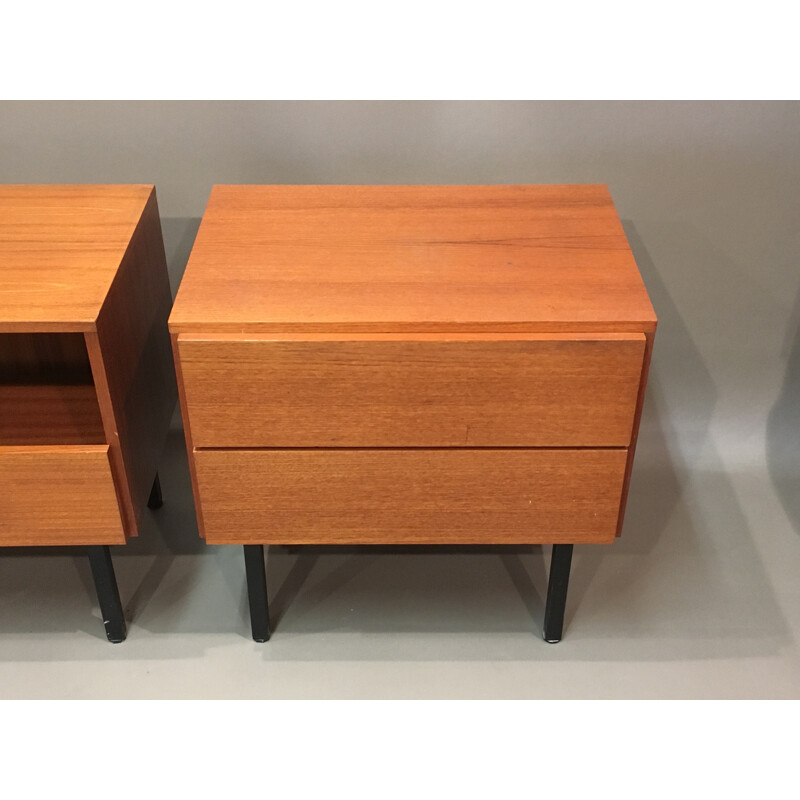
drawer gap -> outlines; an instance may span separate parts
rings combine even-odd
[[[401,447],[393,446],[374,446],[370,447],[360,446],[286,447],[239,447],[203,446],[193,448],[195,452],[234,451],[248,452],[269,451],[281,452],[286,451],[397,451],[401,450],[428,451],[447,451],[451,450],[476,451],[585,451],[619,451],[628,449],[623,446],[595,447],[578,447],[574,446],[554,447],[504,446],[465,446],[461,447],[413,446],[405,446]]]

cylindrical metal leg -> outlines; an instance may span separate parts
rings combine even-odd
[[[257,642],[266,642],[270,639],[269,611],[267,594],[266,575],[263,545],[244,545],[244,552],[252,635],[253,639]]]
[[[544,640],[550,643],[555,643],[560,641],[562,637],[564,617],[573,548],[573,544],[557,544],[553,546],[545,611],[544,628]]]
[[[155,510],[161,508],[163,504],[163,500],[159,475],[156,473],[147,505],[151,509]]]
[[[126,639],[127,630],[110,553],[109,546],[88,546],[87,550],[102,616],[108,640],[113,643],[120,643]]]

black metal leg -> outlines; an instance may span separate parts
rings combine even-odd
[[[545,612],[543,639],[550,643],[555,643],[560,641],[562,637],[564,617],[573,548],[573,544],[558,544],[553,545]]]
[[[149,508],[154,510],[162,507],[163,501],[159,475],[156,473],[149,498],[147,504]]]
[[[249,602],[252,636],[256,642],[266,642],[270,639],[269,611],[267,594],[266,575],[263,545],[244,545],[244,552]]]
[[[126,639],[127,631],[109,548],[108,546],[88,546],[87,550],[107,637],[111,643],[120,643]]]

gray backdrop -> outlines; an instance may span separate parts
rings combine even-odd
[[[15,183],[153,182],[157,187],[173,290],[177,288],[211,185],[219,183],[608,183],[660,321],[623,540],[611,548],[589,548],[576,555],[568,618],[574,644],[514,653],[527,667],[502,679],[508,694],[665,695],[800,696],[797,643],[800,626],[800,492],[800,104],[788,102],[71,102],[0,103],[0,181]],[[474,672],[456,670],[431,693],[475,696],[503,692]],[[580,663],[604,659],[647,665],[605,682],[577,668]],[[533,690],[526,669],[542,660],[576,666],[569,683],[551,673]],[[372,686],[374,695],[398,694],[397,672],[363,672],[358,686]],[[170,551],[197,553],[188,505],[180,519],[189,532],[182,538],[164,532]],[[458,663],[481,659],[441,644],[434,656]],[[352,645],[328,654],[332,660],[368,656]],[[352,629],[382,631],[380,618],[363,618]],[[421,660],[411,645],[385,661]],[[523,572],[507,561],[508,572],[522,596]],[[543,567],[525,567],[542,594]],[[147,571],[152,587],[146,593],[132,576],[133,591],[155,596],[157,579]],[[459,618],[438,624],[452,634],[466,623]],[[319,636],[328,623],[321,617],[308,624]],[[287,660],[322,657],[297,650]],[[187,492],[188,483],[175,476],[175,491]],[[239,563],[230,562],[230,575],[239,576]],[[414,633],[411,618],[398,627]],[[299,684],[287,694],[311,691]],[[170,622],[184,632],[177,613]],[[535,618],[536,602],[525,600]]]

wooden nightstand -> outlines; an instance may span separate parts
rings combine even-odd
[[[620,532],[656,319],[611,199],[605,186],[218,186],[213,189],[170,319],[200,529],[209,544],[244,544],[253,635],[260,642],[269,638],[263,544],[496,544],[545,543],[554,544],[544,628],[547,641],[560,640],[573,543],[611,543]]]
[[[87,546],[107,636],[112,643],[125,640],[126,628],[108,545],[121,544],[136,533],[146,504],[157,508],[161,502],[157,466],[177,396],[167,323],[171,299],[155,191],[153,186],[88,186],[0,185],[0,497],[0,546]]]

